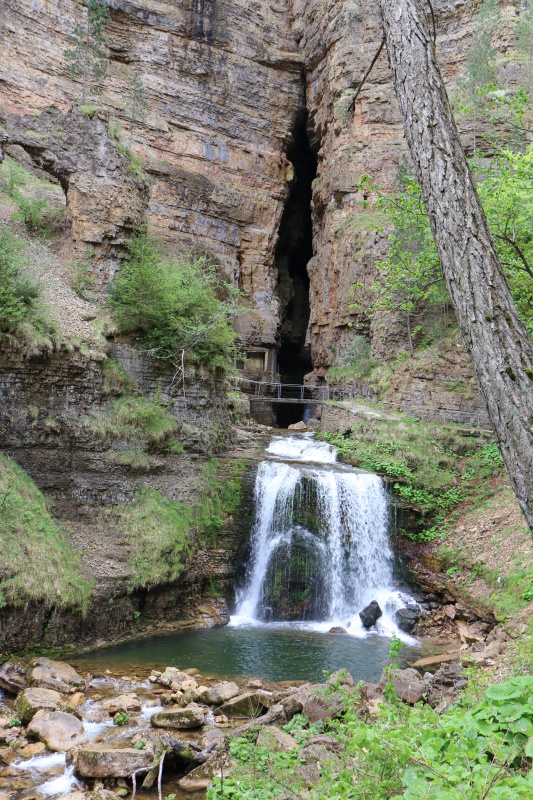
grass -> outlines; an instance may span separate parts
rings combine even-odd
[[[495,443],[486,444],[482,439],[466,435],[464,427],[431,423],[422,423],[396,414],[393,418],[369,419],[355,417],[349,433],[343,434],[321,434],[321,438],[337,446],[340,459],[357,467],[383,475],[391,481],[393,492],[399,504],[414,508],[427,518],[425,528],[442,521],[446,515],[464,501],[482,498],[490,488],[489,481],[503,473],[503,461]]]
[[[177,420],[156,400],[152,400],[142,396],[126,395],[115,400],[105,408],[94,412],[88,419],[86,423],[96,434],[103,438],[108,437],[134,442],[137,449],[145,451],[151,446],[160,445],[177,431]],[[117,369],[112,365],[107,369],[117,373]],[[125,377],[122,383],[127,383]]]
[[[114,395],[120,395],[132,392],[135,387],[134,382],[116,360],[112,358],[108,358],[103,365],[103,382],[102,389],[105,394]]]
[[[44,604],[51,607],[87,610],[90,592],[90,582],[81,575],[79,554],[69,546],[66,534],[49,512],[45,498],[28,475],[14,461],[0,454],[0,533],[2,557],[0,564],[0,606],[25,606],[29,604]]]

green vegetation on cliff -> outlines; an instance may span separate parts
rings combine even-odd
[[[60,524],[53,519],[47,507],[45,498],[28,475],[12,460],[0,454],[0,606],[25,606],[29,604],[43,604],[50,607],[86,610],[90,593],[90,582],[81,574],[79,554],[69,546],[68,539]]]
[[[192,259],[184,255],[170,258],[164,255],[158,242],[145,233],[133,239],[129,246],[129,256],[121,272],[112,285],[110,300],[119,330],[138,334],[141,345],[150,351],[153,357],[169,361],[178,367],[182,360],[215,368],[227,369],[232,365],[236,346],[236,336],[232,323],[236,310],[237,294],[233,288],[219,280],[218,271],[206,258]],[[219,299],[222,292],[227,299]]]

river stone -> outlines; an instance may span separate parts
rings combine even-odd
[[[205,722],[205,717],[203,711],[199,708],[180,708],[178,709],[171,709],[154,714],[151,718],[151,722],[152,726],[157,727],[176,729],[180,730],[191,729],[201,727]]]
[[[178,782],[179,789],[189,792],[195,792],[205,790],[212,781],[214,777],[222,775],[225,779],[229,777],[232,763],[226,753],[217,753],[206,761],[206,762],[193,770]]]
[[[330,685],[334,685],[338,684],[345,687],[354,688],[355,684],[354,680],[350,673],[346,669],[342,669],[337,671],[330,674],[326,682]]]
[[[176,668],[172,667],[167,667],[163,673],[157,676],[157,683],[165,687],[170,688],[174,682],[176,685],[176,690],[181,688],[183,681],[191,679],[189,675]]]
[[[57,691],[50,689],[32,687],[26,689],[18,695],[15,704],[15,708],[18,718],[26,725],[39,710],[55,711],[61,706],[62,698]]]
[[[326,693],[325,690],[331,688],[324,685],[319,684],[314,686],[312,691],[308,695],[303,703],[302,714],[312,723],[336,717],[340,714],[343,708],[343,699],[339,692]]]
[[[344,627],[340,626],[333,626],[333,627],[329,629],[328,633],[334,635],[347,635],[347,631]]]
[[[418,608],[411,608],[407,607],[398,610],[395,615],[396,622],[400,630],[408,633],[412,630],[419,618],[421,613]]]
[[[112,715],[121,710],[126,712],[137,711],[141,711],[142,706],[136,694],[132,693],[128,693],[106,700],[102,703],[102,707],[108,711]]]
[[[239,688],[234,682],[224,681],[214,685],[214,686],[207,688],[203,692],[199,693],[198,699],[202,702],[212,705],[218,706],[236,697],[239,693]]]
[[[260,694],[257,692],[249,692],[234,698],[223,704],[216,712],[229,717],[251,717],[262,716],[272,703],[271,698]]]
[[[71,748],[83,743],[84,737],[83,723],[71,714],[56,711],[50,712],[41,710],[34,716],[27,729],[27,735],[37,738],[45,744],[48,749],[57,752],[65,752]]]
[[[85,691],[86,687],[86,681],[70,665],[43,657],[40,657],[33,660],[30,670],[30,684],[45,688],[52,689],[65,693],[69,693],[72,688],[79,690]]]
[[[372,601],[369,605],[362,610],[359,614],[364,628],[368,629],[372,627],[382,615],[383,613],[377,601]]]
[[[83,777],[105,778],[112,777],[130,777],[134,771],[151,765],[153,760],[153,754],[145,750],[138,750],[134,748],[126,748],[118,749],[103,745],[94,744],[79,748],[75,762],[75,771]]]
[[[397,696],[403,701],[409,704],[414,704],[420,701],[424,698],[424,694],[428,691],[428,687],[426,683],[422,678],[418,671],[412,668],[408,668],[403,670],[396,669],[391,671],[391,676]],[[379,690],[383,690],[389,679],[388,673],[384,670],[378,686]]]
[[[199,742],[201,746],[205,748],[214,743],[217,750],[225,748],[225,741],[226,737],[223,731],[214,727],[213,729],[207,730],[202,736]]]
[[[27,665],[21,660],[12,660],[5,663],[0,670],[0,687],[12,694],[17,694],[25,688],[28,684],[27,673]]]
[[[284,732],[275,726],[270,726],[262,728],[258,736],[256,743],[258,747],[264,747],[273,752],[287,752],[294,749],[298,746],[296,740],[290,735]]]

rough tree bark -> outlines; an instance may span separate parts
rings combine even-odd
[[[460,140],[436,57],[434,42],[430,34],[427,17],[431,10],[425,0],[379,0],[388,56],[409,149],[428,214],[436,245],[463,339],[474,368],[514,491],[530,527],[533,532],[533,349],[525,328],[519,318],[501,267]]]

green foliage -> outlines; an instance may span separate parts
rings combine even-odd
[[[104,409],[94,412],[87,422],[93,431],[103,437],[108,436],[129,441],[134,441],[136,445],[141,446],[160,445],[177,430],[177,420],[156,400],[151,400],[145,397],[129,395],[117,399]]]
[[[223,526],[227,516],[233,514],[238,510],[241,500],[241,479],[245,466],[243,462],[237,462],[233,465],[230,476],[224,479],[220,474],[221,463],[216,459],[210,459],[205,468],[202,480],[203,489],[201,501],[195,506],[194,513],[195,526],[201,542],[216,544],[216,539]]]
[[[93,298],[94,281],[90,274],[93,265],[91,252],[88,250],[82,258],[78,259],[73,266],[73,274],[70,283],[72,289],[82,298],[89,301]]]
[[[393,481],[392,490],[399,503],[415,508],[429,519],[421,533],[410,536],[423,541],[431,541],[443,535],[434,523],[441,523],[446,515],[465,500],[473,500],[492,478],[503,473],[503,460],[496,443],[476,445],[462,436],[460,427],[439,425],[435,423],[421,424],[400,415],[393,418],[374,419],[370,427],[365,419],[355,419],[348,434],[320,434],[321,438],[336,446],[340,459],[360,468],[381,474]]]
[[[374,365],[370,353],[370,343],[366,338],[360,335],[354,335],[348,347],[343,354],[337,356],[336,351],[333,345],[329,345],[328,348],[333,351],[336,357],[334,367],[329,370],[328,375],[328,379],[336,381],[344,381],[352,379],[363,379],[368,377]]]
[[[44,235],[48,232],[47,223],[47,213],[49,209],[49,205],[47,200],[41,197],[27,197],[15,191],[12,197],[18,207],[18,211],[12,216],[15,221],[19,220],[24,222],[29,232],[35,234]]]
[[[129,393],[133,391],[135,387],[134,382],[115,359],[109,357],[104,363],[102,368],[104,380],[103,381],[102,389],[105,394],[119,395]]]
[[[189,506],[163,498],[156,490],[142,489],[134,502],[107,509],[102,522],[112,530],[118,532],[127,541],[130,554],[128,564],[130,575],[127,588],[131,591],[140,588],[149,588],[162,583],[168,583],[177,579],[183,570],[184,562],[192,547],[193,541],[188,535],[192,527],[193,513]]]
[[[0,333],[8,334],[26,349],[30,355],[52,347],[52,337],[55,333],[55,326],[48,316],[41,302],[39,286],[23,276],[22,269],[24,262],[21,253],[25,244],[6,227],[0,229]]]
[[[68,64],[68,72],[71,78],[80,78],[82,83],[81,104],[86,107],[91,95],[99,95],[102,91],[102,82],[107,74],[109,63],[105,33],[106,28],[109,23],[109,9],[97,0],[85,0],[84,5],[77,5],[77,12],[82,21],[73,30],[73,46],[63,52]]]
[[[134,744],[134,749],[141,750],[145,749],[146,745],[146,742],[142,740],[140,740]]]
[[[362,718],[360,711],[361,701],[357,690],[345,694],[344,712],[340,719],[311,725],[302,717],[296,717],[284,728],[297,740],[297,747],[287,753],[273,752],[255,745],[253,734],[233,741],[229,748],[235,763],[229,778],[216,777],[208,792],[208,800],[268,800],[275,798],[304,798],[311,800],[472,800],[527,800],[533,791],[533,774],[531,770],[533,677],[526,676],[489,687],[480,698],[473,689],[468,692],[442,716],[423,703],[411,708],[397,701],[393,694],[370,717]],[[318,783],[309,788],[300,770],[304,763],[302,751],[313,737],[324,733],[337,743],[334,747],[336,758],[321,757]]]
[[[149,105],[145,95],[145,88],[141,76],[136,72],[134,72],[130,82],[131,86],[130,109],[130,119],[132,124],[139,122],[144,122],[146,111]]]
[[[66,533],[50,514],[44,497],[26,473],[9,458],[0,454],[0,537],[2,553],[0,568],[0,605],[24,606],[30,603],[51,606],[86,610],[90,592],[90,583],[81,575],[79,555],[69,545]]]
[[[119,124],[114,121],[110,121],[108,125],[108,132],[114,141],[118,151],[127,157],[129,161],[128,169],[131,174],[143,183],[148,183],[148,178],[144,170],[141,159],[137,155],[133,153],[129,147],[122,142],[121,137],[122,130]]]
[[[116,713],[113,719],[115,725],[120,726],[124,726],[128,724],[130,720],[130,716],[126,711],[121,710]]]
[[[142,345],[151,351],[154,357],[173,362],[179,360],[182,353],[189,362],[208,365],[212,368],[228,369],[233,361],[236,345],[236,335],[232,326],[232,320],[236,312],[236,293],[229,286],[219,284],[217,269],[204,258],[192,260],[183,255],[173,259],[164,258],[156,240],[144,234],[135,238],[129,245],[129,257],[111,289],[111,302],[119,330],[138,333]],[[220,291],[226,292],[227,300],[219,300]]]
[[[19,727],[23,724],[21,720],[17,718],[12,718],[9,722],[8,727],[11,728],[15,727]]]

